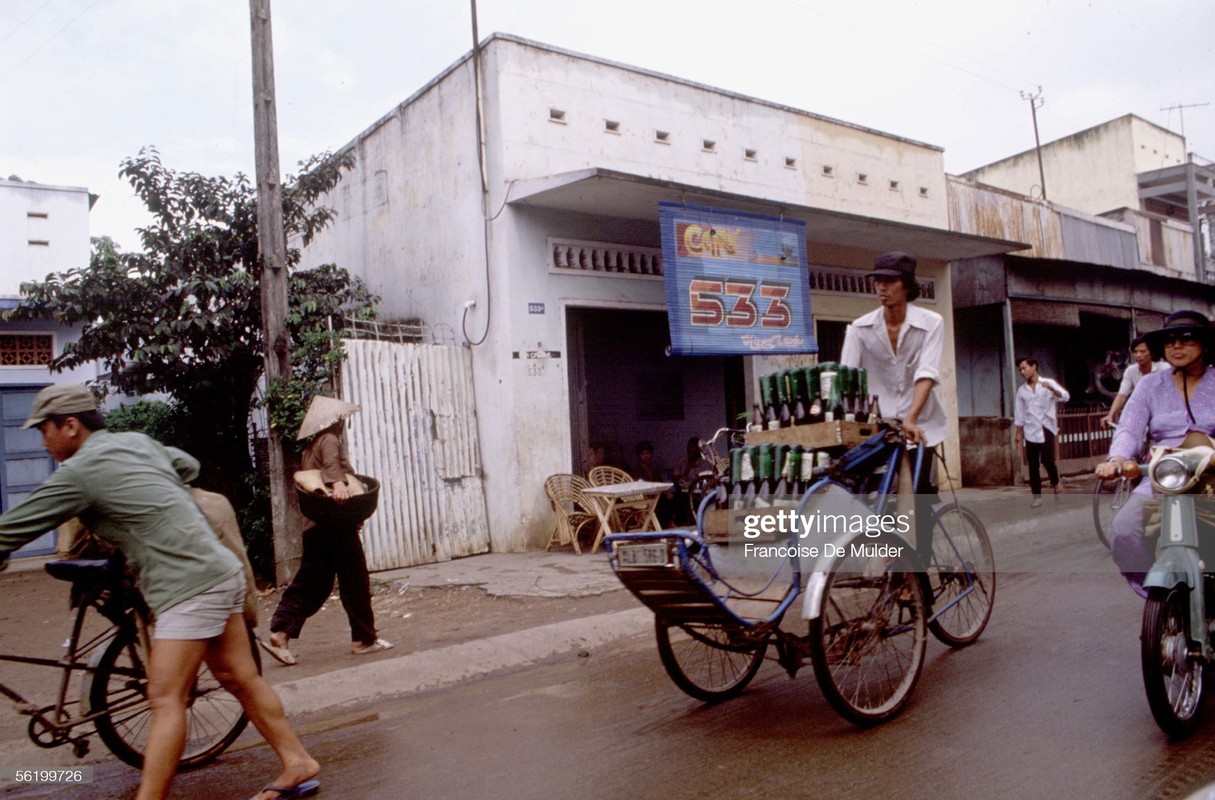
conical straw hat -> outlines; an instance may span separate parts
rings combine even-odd
[[[344,419],[361,410],[360,406],[333,398],[318,395],[313,398],[297,435],[297,440],[302,440],[310,437],[328,428],[337,422]]]

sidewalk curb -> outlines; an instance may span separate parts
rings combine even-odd
[[[627,637],[648,633],[652,626],[652,611],[643,607],[614,613],[565,621],[441,648],[433,649],[279,684],[275,687],[290,715],[309,714],[343,705],[402,695],[416,691],[435,689],[501,670],[526,665],[576,648],[591,649]]]

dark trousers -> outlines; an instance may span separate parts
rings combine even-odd
[[[341,603],[347,615],[351,629],[351,641],[366,644],[375,643],[377,637],[370,597],[370,583],[364,554],[357,530],[319,524],[303,533],[303,550],[299,569],[284,593],[271,619],[270,628],[272,632],[284,632],[291,638],[298,638],[305,621],[319,610],[332,592],[336,578],[339,588]]]
[[[1059,476],[1054,457],[1055,445],[1055,434],[1049,430],[1044,429],[1045,442],[1041,443],[1025,442],[1026,452],[1032,495],[1040,495],[1042,491],[1042,486],[1039,468],[1040,463],[1045,466],[1052,487],[1059,485]]]

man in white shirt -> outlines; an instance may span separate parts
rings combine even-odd
[[[1042,506],[1041,495],[1042,487],[1039,469],[1040,463],[1045,466],[1055,495],[1062,493],[1054,455],[1057,430],[1057,404],[1069,402],[1070,396],[1066,389],[1054,380],[1039,375],[1037,360],[1023,356],[1017,361],[1019,371],[1026,382],[1018,389],[1015,399],[1014,424],[1017,430],[1016,439],[1018,450],[1024,445],[1033,498],[1031,506],[1035,508]]]
[[[1119,389],[1106,416],[1102,417],[1100,421],[1103,427],[1110,427],[1118,421],[1122,409],[1143,376],[1166,369],[1168,364],[1163,361],[1152,362],[1150,350],[1143,336],[1131,340],[1130,351],[1134,363],[1125,370]]]
[[[846,330],[840,364],[867,369],[870,393],[877,395],[884,417],[901,421],[908,440],[934,447],[944,440],[947,430],[947,419],[937,391],[944,336],[944,322],[939,314],[909,304],[919,296],[919,285],[915,278],[916,259],[904,253],[893,252],[876,257],[874,270],[870,272],[880,307],[852,322]]]
[[[858,318],[847,327],[840,360],[841,365],[866,369],[870,392],[877,396],[883,418],[901,421],[906,440],[924,447],[924,467],[915,486],[917,519],[930,520],[932,501],[937,494],[931,475],[935,448],[947,435],[947,418],[937,390],[944,337],[944,323],[941,315],[909,304],[919,297],[920,287],[915,277],[916,259],[906,253],[892,252],[877,257],[869,277],[873,278],[879,308]],[[931,543],[931,526],[917,527],[917,549],[923,552]]]

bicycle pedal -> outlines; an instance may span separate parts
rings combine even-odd
[[[30,703],[14,703],[14,708],[17,714],[28,716],[34,716],[40,713],[39,707]]]

